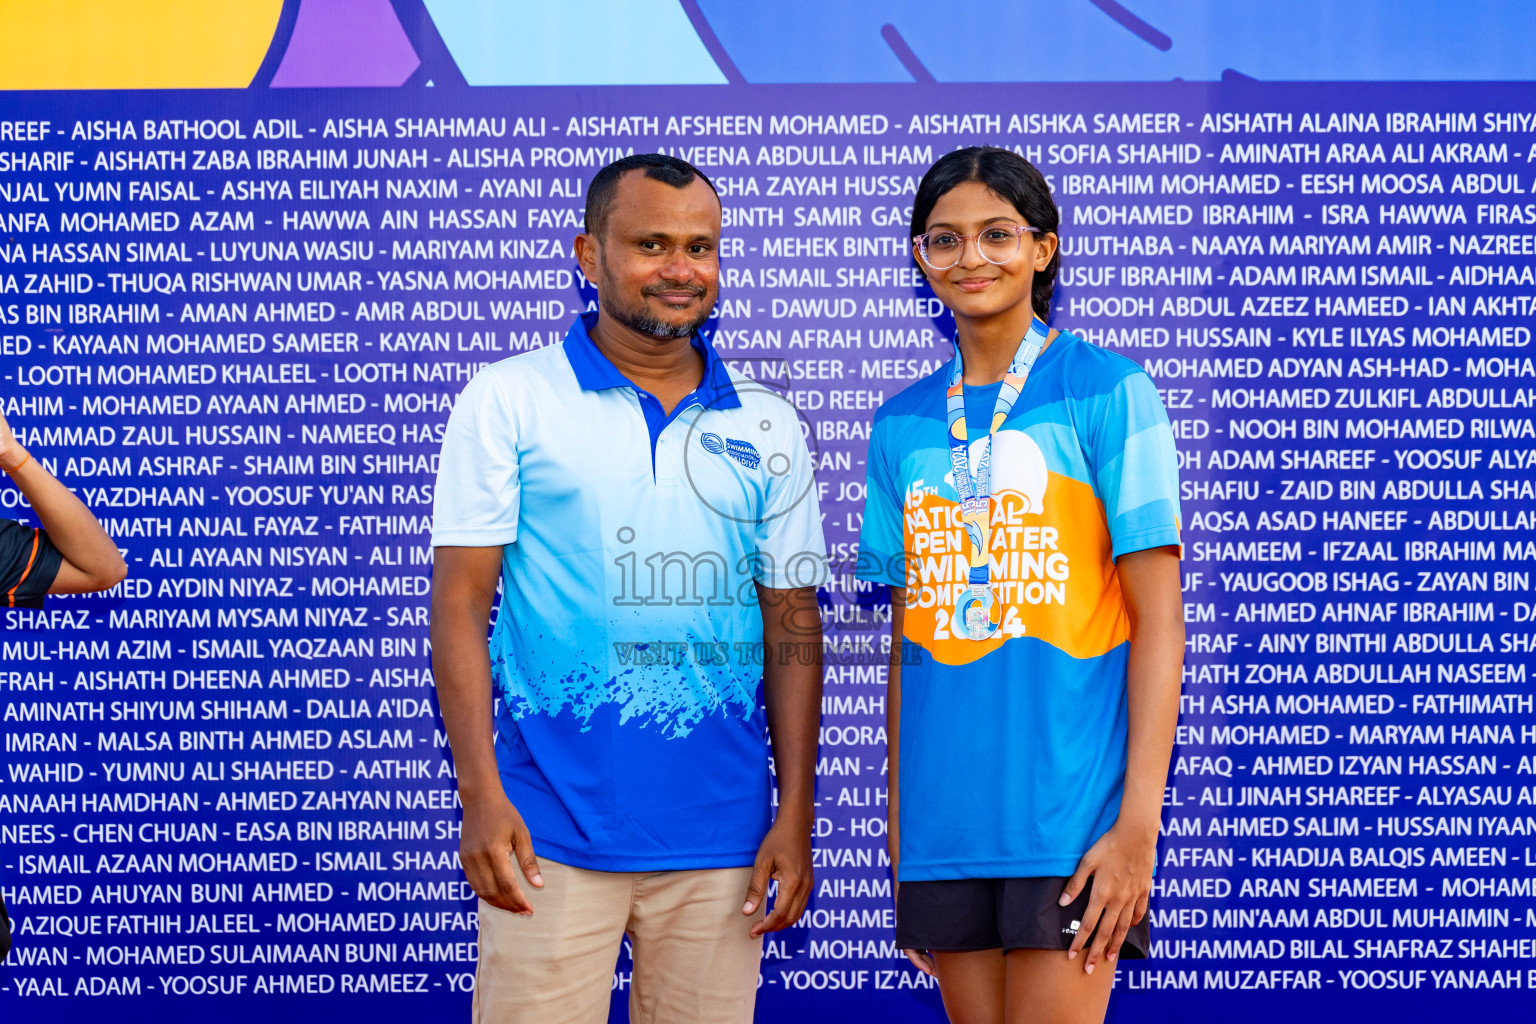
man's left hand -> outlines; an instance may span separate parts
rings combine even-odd
[[[779,882],[774,908],[751,929],[750,936],[756,937],[794,925],[803,914],[813,889],[814,881],[812,864],[810,828],[791,825],[781,819],[771,828],[760,847],[747,891],[743,914],[751,916],[765,899],[770,878]]]

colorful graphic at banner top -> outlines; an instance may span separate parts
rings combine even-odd
[[[911,82],[915,77],[894,50],[906,44],[932,79],[942,82],[1010,82],[1218,80],[1230,72],[1263,80],[1529,80],[1536,72],[1530,45],[1536,14],[1528,5],[1508,0],[1483,0],[1449,6],[1432,0],[1375,0],[1340,5],[1320,0],[1280,3],[1192,3],[1181,0],[1033,0],[997,5],[932,4],[918,0],[792,0],[771,4],[697,0],[715,33],[748,82]],[[888,27],[903,41],[893,47]]]
[[[425,4],[467,82],[473,85],[579,85],[724,84],[727,80],[705,48],[677,0],[637,0],[617,5],[600,0],[564,0],[556,5],[533,0],[427,0]]]
[[[421,64],[388,0],[303,0],[296,17],[291,37],[283,53],[282,62],[270,85],[279,87],[398,86]]]
[[[0,1],[0,89],[224,88],[248,85],[264,57],[282,58],[273,86],[390,86],[402,84],[420,62],[398,20],[417,18],[470,85],[603,85],[765,83],[1208,81],[1230,76],[1268,80],[1529,80],[1536,72],[1531,46],[1536,14],[1528,4],[1497,0],[1448,5],[1430,0],[1269,4],[1191,4],[1171,0],[1024,2],[995,7],[957,8],[909,0],[749,3],[720,0],[579,0],[558,4],[488,0],[261,0],[218,8],[176,0],[75,0],[46,4]],[[274,34],[284,7],[290,11],[291,35]]]
[[[3,0],[0,4],[0,89],[176,89],[237,88],[249,85],[270,45],[283,7],[283,0],[250,0],[218,5],[216,16],[210,16],[208,3],[198,0]]]

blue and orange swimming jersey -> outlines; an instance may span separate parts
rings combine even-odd
[[[906,589],[903,637],[908,652],[901,668],[900,880],[1069,876],[1088,847],[1115,823],[1126,766],[1128,619],[1113,559],[1132,551],[1180,544],[1177,463],[1170,423],[1153,382],[1136,364],[1063,331],[1042,352],[1015,406],[990,443],[985,432],[996,388],[965,388],[972,467],[978,465],[981,445],[991,443],[992,509],[989,557],[993,587],[1002,608],[1002,629],[984,642],[963,638],[949,628],[958,590],[965,588],[969,558],[946,442],[946,365],[886,402],[875,415],[868,460],[868,493],[857,574],[861,579]]]

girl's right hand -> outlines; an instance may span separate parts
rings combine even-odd
[[[925,974],[931,977],[935,977],[934,960],[932,955],[928,950],[904,949],[903,952],[912,964]]]

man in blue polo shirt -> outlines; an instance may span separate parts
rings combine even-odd
[[[563,344],[510,358],[483,370],[461,394],[447,426],[434,504],[432,630],[435,676],[464,808],[461,861],[481,904],[476,1021],[598,1022],[607,1020],[612,974],[623,935],[632,939],[631,1020],[675,1024],[751,1020],[763,934],[795,923],[810,896],[814,769],[819,718],[821,624],[814,591],[825,580],[825,552],[810,460],[795,412],[782,399],[728,369],[698,330],[716,303],[722,207],[711,183],[692,166],[669,156],[628,156],[598,173],[588,189],[586,232],[575,241],[583,274],[598,288],[599,309],[575,320]],[[499,580],[503,590],[488,652],[485,636]],[[776,817],[771,812],[769,738],[779,793]],[[773,913],[763,913],[769,878],[780,883]]]

